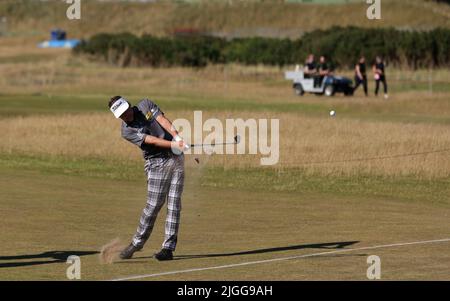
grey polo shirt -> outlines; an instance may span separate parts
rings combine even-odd
[[[165,157],[171,154],[171,149],[161,148],[144,143],[145,137],[149,135],[170,141],[174,140],[173,139],[172,135],[169,133],[157,122],[156,117],[164,114],[155,103],[147,99],[142,99],[136,106],[132,107],[134,114],[134,120],[129,123],[122,122],[122,127],[121,132],[123,138],[136,145],[142,149],[144,159],[156,158],[161,157]]]

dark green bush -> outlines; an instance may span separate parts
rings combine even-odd
[[[441,28],[426,32],[410,31],[400,31],[392,28],[384,29],[369,29],[353,27],[334,27],[327,30],[318,30],[305,34],[301,39],[293,40],[256,37],[252,38],[241,38],[228,41],[222,38],[198,36],[194,37],[156,37],[145,35],[139,38],[129,33],[111,34],[98,34],[75,48],[75,53],[85,53],[100,57],[114,64],[125,66],[130,64],[156,66],[184,66],[201,67],[211,64],[235,62],[248,65],[262,64],[283,66],[284,65],[302,63],[308,54],[325,55],[333,65],[337,67],[352,68],[360,55],[365,55],[369,62],[377,55],[381,55],[390,65],[414,68],[445,67],[450,67],[450,30]]]

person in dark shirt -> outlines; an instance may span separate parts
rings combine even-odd
[[[365,95],[368,96],[368,90],[367,79],[366,68],[365,57],[361,56],[358,62],[355,67],[355,85],[354,90],[355,92],[362,83],[363,86]]]
[[[385,65],[382,60],[380,56],[377,56],[376,59],[375,63],[373,66],[373,70],[374,76],[376,83],[375,93],[376,97],[378,95],[380,82],[383,83],[384,91],[384,95],[385,99],[388,99],[388,89],[385,71]]]
[[[305,63],[304,74],[305,74],[305,78],[312,78],[316,74],[317,68],[317,67],[314,56],[313,54],[310,54],[307,59]]]
[[[330,73],[329,67],[327,62],[325,56],[321,56],[320,59],[317,69],[318,76],[315,77],[315,86],[320,86],[325,76],[328,76]]]

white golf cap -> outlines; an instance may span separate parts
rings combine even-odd
[[[113,104],[110,109],[116,118],[119,118],[130,106],[127,100],[123,98],[121,98],[116,101]]]

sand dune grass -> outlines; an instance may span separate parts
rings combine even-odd
[[[174,30],[182,28],[192,28],[209,32],[233,35],[256,35],[299,37],[303,32],[321,28],[327,28],[338,25],[343,26],[353,25],[367,27],[376,27],[381,26],[390,27],[428,29],[440,26],[445,27],[450,26],[449,20],[450,10],[446,5],[424,0],[411,0],[407,1],[383,0],[383,23],[373,22],[366,18],[367,5],[363,3],[351,3],[340,5],[321,5],[313,4],[301,5],[276,1],[232,1],[203,1],[199,4],[190,5],[171,1],[162,1],[146,3],[117,1],[102,2],[91,0],[83,0],[82,22],[74,22],[65,18],[68,5],[61,1],[49,1],[44,4],[37,1],[2,0],[0,4],[0,15],[8,16],[10,31],[17,35],[24,35],[45,38],[49,28],[66,28],[72,37],[83,38],[99,32],[109,32],[130,31],[138,34],[147,33],[158,35],[172,34]],[[125,14],[128,18],[116,18]]]

